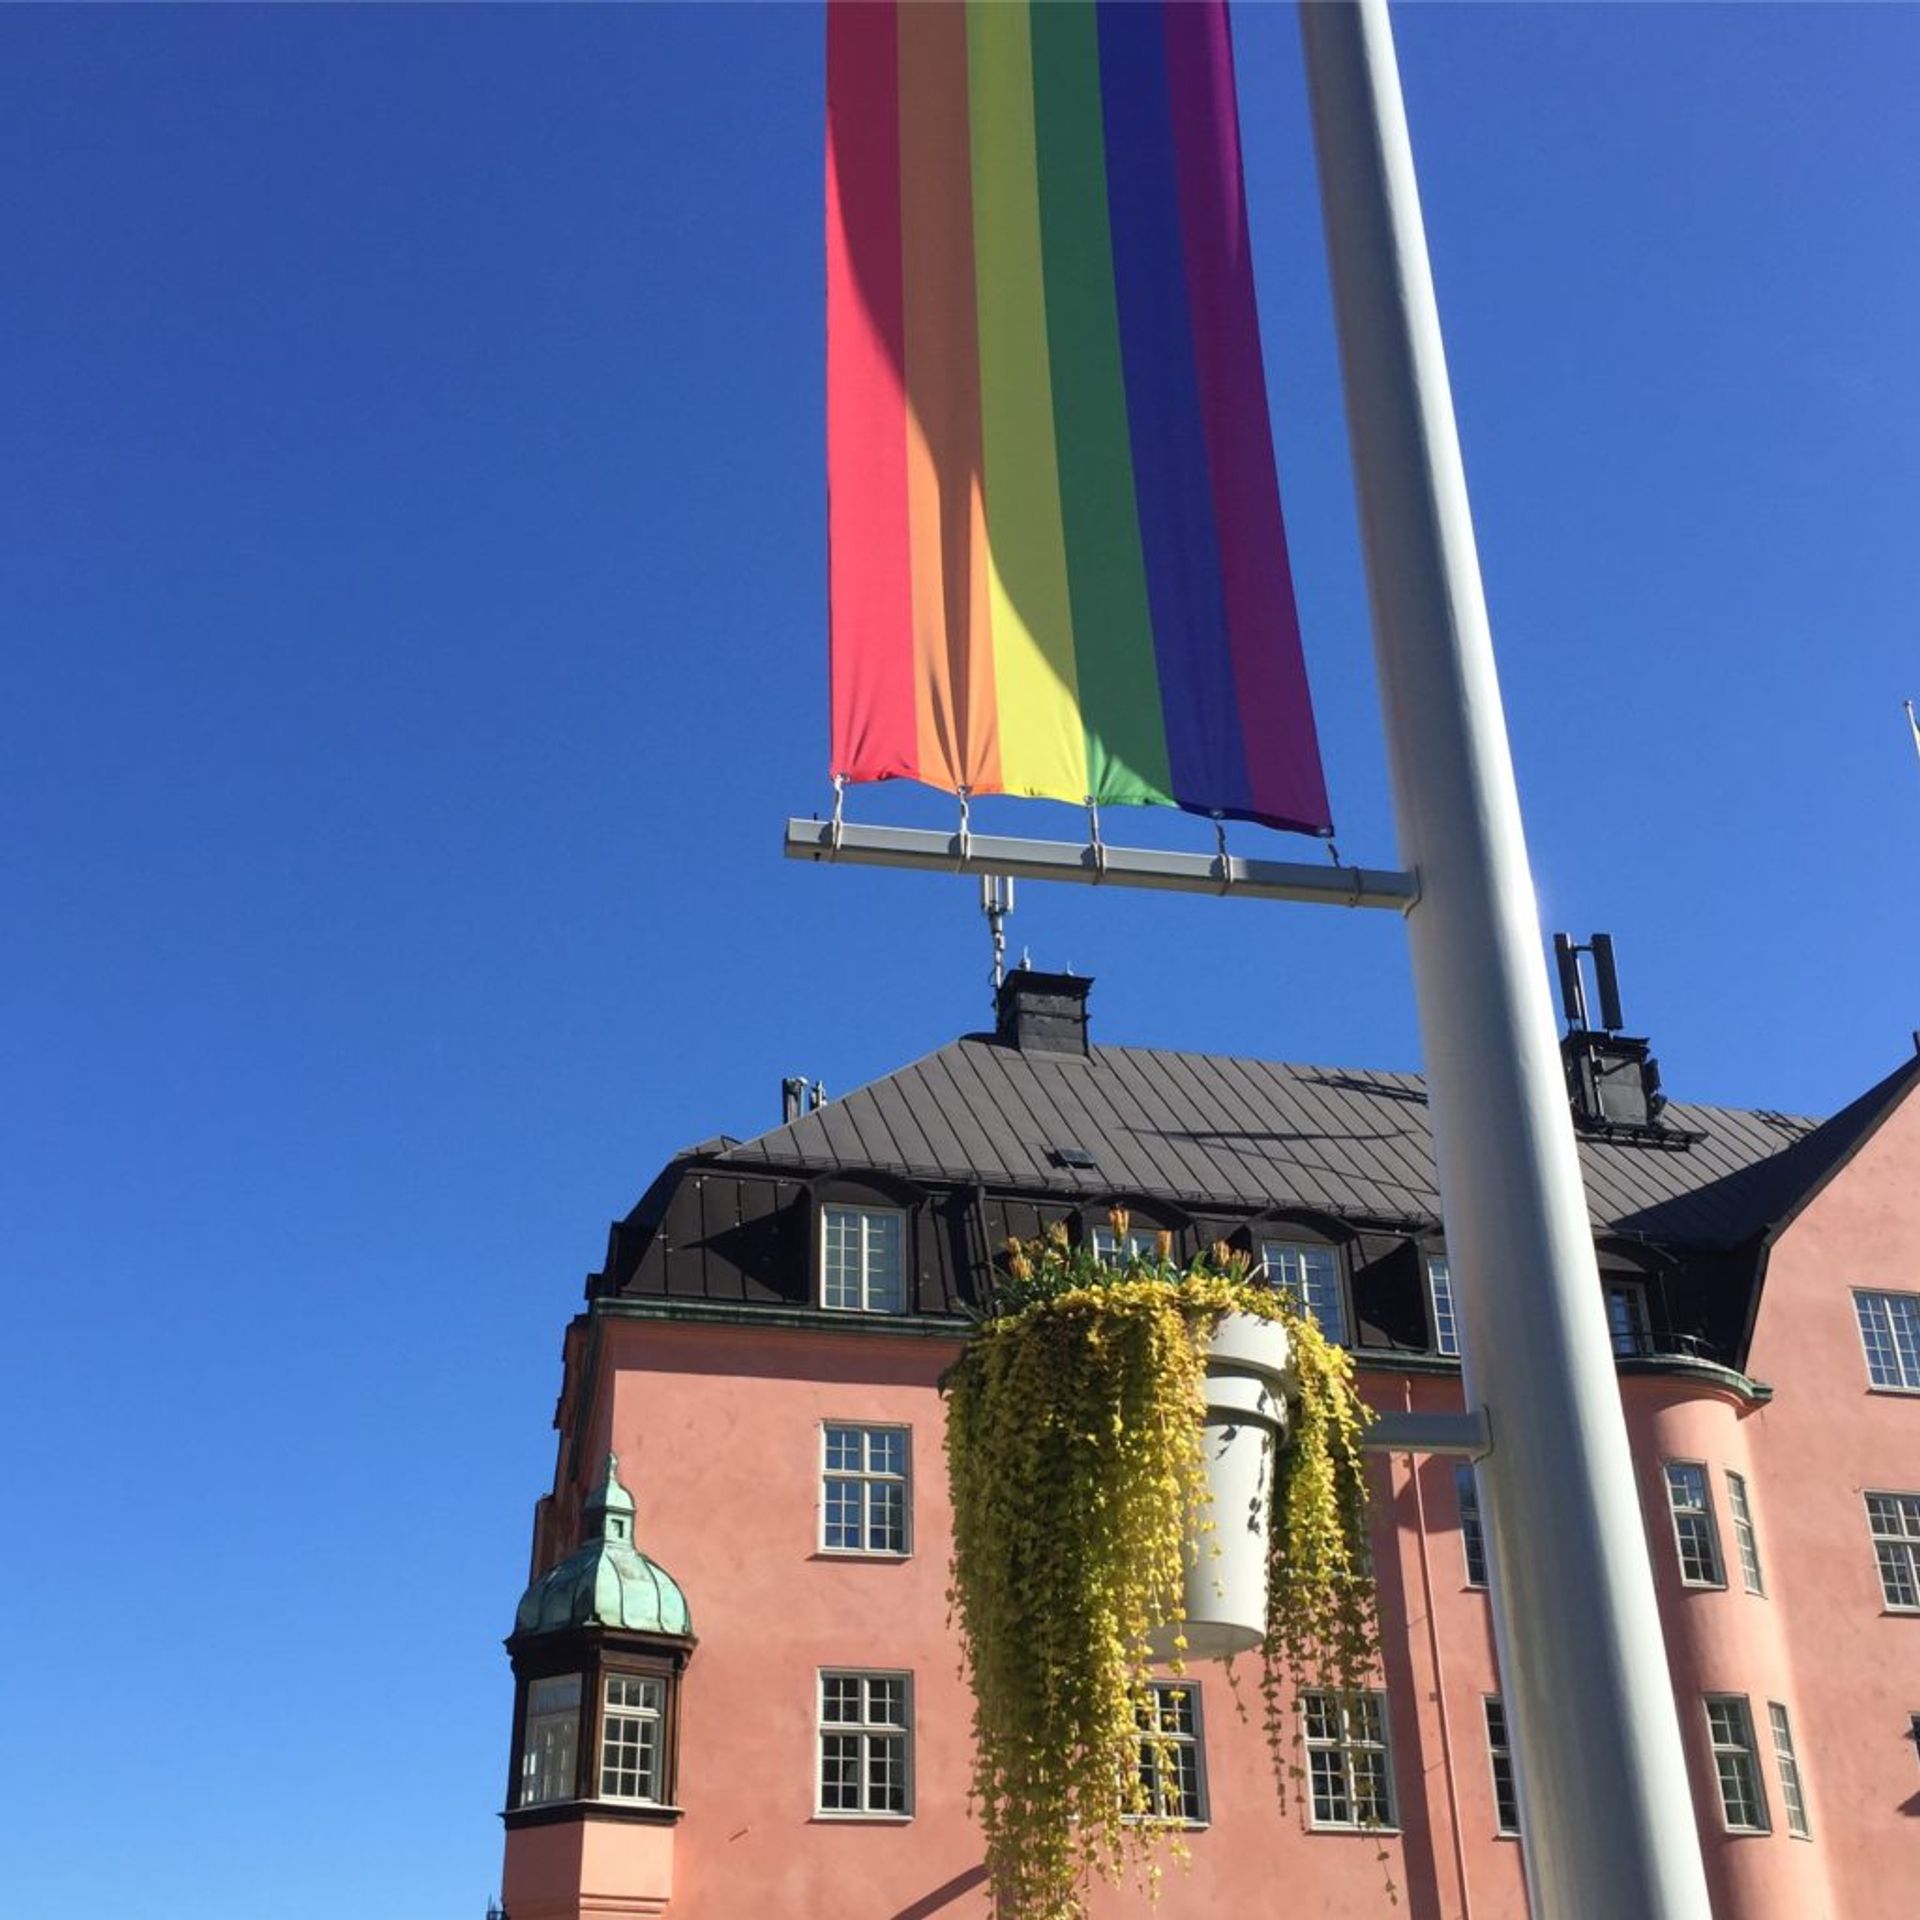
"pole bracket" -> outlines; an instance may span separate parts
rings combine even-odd
[[[1368,1451],[1388,1453],[1418,1453],[1451,1457],[1473,1461],[1485,1457],[1493,1448],[1488,1414],[1484,1408],[1462,1413],[1426,1411],[1391,1411],[1379,1414],[1366,1429],[1361,1442]]]
[[[786,823],[785,857],[834,864],[894,867],[924,871],[999,874],[1023,878],[1156,890],[1387,909],[1405,915],[1419,898],[1414,876],[1399,871],[1325,866],[1241,857],[1232,857],[1224,878],[1218,856],[1115,846],[1101,839],[1094,846],[974,833],[964,819],[960,833],[793,818]]]

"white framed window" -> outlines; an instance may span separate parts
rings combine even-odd
[[[1486,1588],[1489,1584],[1484,1528],[1474,1469],[1469,1462],[1456,1462],[1454,1474],[1460,1521],[1461,1542],[1466,1583],[1471,1587]]]
[[[610,1673],[603,1676],[599,1798],[606,1800],[659,1803],[665,1690],[663,1681],[632,1674]]]
[[[1260,1243],[1261,1271],[1309,1314],[1329,1340],[1342,1346],[1350,1344],[1339,1254],[1335,1247],[1265,1239]]]
[[[825,1817],[906,1818],[912,1812],[912,1676],[903,1672],[865,1672],[822,1669],[818,1677],[818,1772],[816,1814]]]
[[[1747,1697],[1738,1695],[1707,1695],[1705,1709],[1726,1827],[1731,1832],[1764,1833],[1771,1831],[1764,1785],[1758,1764]]]
[[[1092,1227],[1090,1242],[1096,1260],[1105,1265],[1120,1267],[1134,1259],[1155,1260],[1160,1257],[1161,1230],[1129,1226],[1123,1233],[1108,1225]]]
[[[1744,1476],[1728,1469],[1726,1475],[1730,1512],[1745,1589],[1758,1596],[1765,1593],[1747,1484]]]
[[[1811,1837],[1802,1779],[1794,1747],[1787,1709],[1781,1702],[1768,1702],[1768,1713],[1789,1834],[1803,1838]]]
[[[1511,1747],[1503,1701],[1498,1696],[1484,1696],[1483,1706],[1496,1818],[1496,1831],[1503,1835],[1517,1835],[1520,1831],[1517,1795]]]
[[[1665,1476],[1682,1582],[1688,1586],[1719,1587],[1726,1585],[1706,1466],[1698,1462],[1667,1462]]]
[[[1448,1261],[1444,1255],[1428,1257],[1427,1268],[1435,1347],[1436,1352],[1444,1356],[1458,1356],[1460,1351],[1457,1319]]]
[[[1652,1350],[1645,1288],[1635,1281],[1605,1281],[1604,1294],[1611,1345],[1616,1356],[1627,1357],[1647,1354]]]
[[[525,1724],[522,1741],[519,1804],[526,1807],[574,1799],[582,1686],[580,1673],[534,1679],[528,1684]]]
[[[1304,1690],[1300,1697],[1307,1755],[1312,1826],[1330,1829],[1391,1829],[1395,1825],[1385,1694],[1375,1690],[1347,1694]]]
[[[1202,1720],[1198,1685],[1190,1680],[1150,1682],[1148,1699],[1139,1709],[1142,1734],[1138,1766],[1151,1818],[1191,1825],[1205,1824],[1208,1819]]]
[[[1905,1391],[1920,1391],[1920,1294],[1855,1291],[1853,1297],[1872,1387]]]
[[[1864,1495],[1886,1608],[1895,1611],[1920,1611],[1920,1494],[1869,1491]]]
[[[829,1422],[822,1426],[821,1548],[824,1552],[899,1557],[910,1551],[910,1471],[909,1428],[855,1425]]]
[[[905,1214],[899,1210],[828,1204],[822,1207],[822,1304],[829,1309],[901,1315],[907,1308],[904,1264]]]

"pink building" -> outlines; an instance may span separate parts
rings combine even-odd
[[[873,1084],[747,1141],[714,1140],[670,1164],[622,1223],[566,1337],[555,1489],[537,1504],[531,1585],[509,1644],[516,1678],[503,1899],[508,1920],[671,1914],[685,1919],[958,1920],[987,1913],[978,1835],[966,1814],[970,1714],[944,1601],[949,1539],[939,1389],[995,1249],[1055,1221],[1099,1237],[1115,1204],[1185,1254],[1224,1238],[1266,1262],[1358,1356],[1366,1394],[1381,1409],[1460,1407],[1459,1364],[1423,1092],[1417,1077],[1089,1045],[1085,980],[1021,972],[1006,982],[997,1033],[965,1037]],[[1920,1888],[1920,1107],[1916,1058],[1825,1123],[1659,1101],[1640,1041],[1578,1031],[1565,1044],[1589,1199],[1715,1912],[1725,1920],[1907,1920]],[[1519,1920],[1527,1906],[1471,1471],[1435,1457],[1378,1456],[1376,1546],[1386,1650],[1377,1693],[1299,1703],[1305,1787],[1279,1805],[1260,1729],[1255,1674],[1202,1669],[1165,1797],[1191,1821],[1189,1867],[1170,1871],[1158,1910],[1172,1920],[1213,1913],[1407,1914],[1409,1920]],[[1099,1916],[1150,1911],[1132,1888],[1096,1893]]]

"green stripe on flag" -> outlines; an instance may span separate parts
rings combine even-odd
[[[1075,658],[1091,794],[1104,803],[1171,804],[1171,782],[1133,478],[1110,239],[1096,9],[1091,5],[1039,5],[1032,8],[1033,94],[1050,371]]]

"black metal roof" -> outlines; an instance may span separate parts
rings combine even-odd
[[[1119,1194],[1164,1198],[1186,1206],[1295,1207],[1364,1220],[1433,1223],[1440,1212],[1424,1084],[1416,1075],[1113,1046],[1093,1047],[1087,1056],[1027,1051],[993,1036],[969,1036],[758,1137],[728,1146],[712,1159],[729,1167],[854,1174],[868,1170],[1096,1200]],[[1779,1222],[1854,1149],[1920,1073],[1912,1060],[1826,1124],[1777,1113],[1673,1102],[1661,1116],[1675,1143],[1583,1137],[1579,1146],[1594,1228],[1682,1247],[1730,1247]]]

